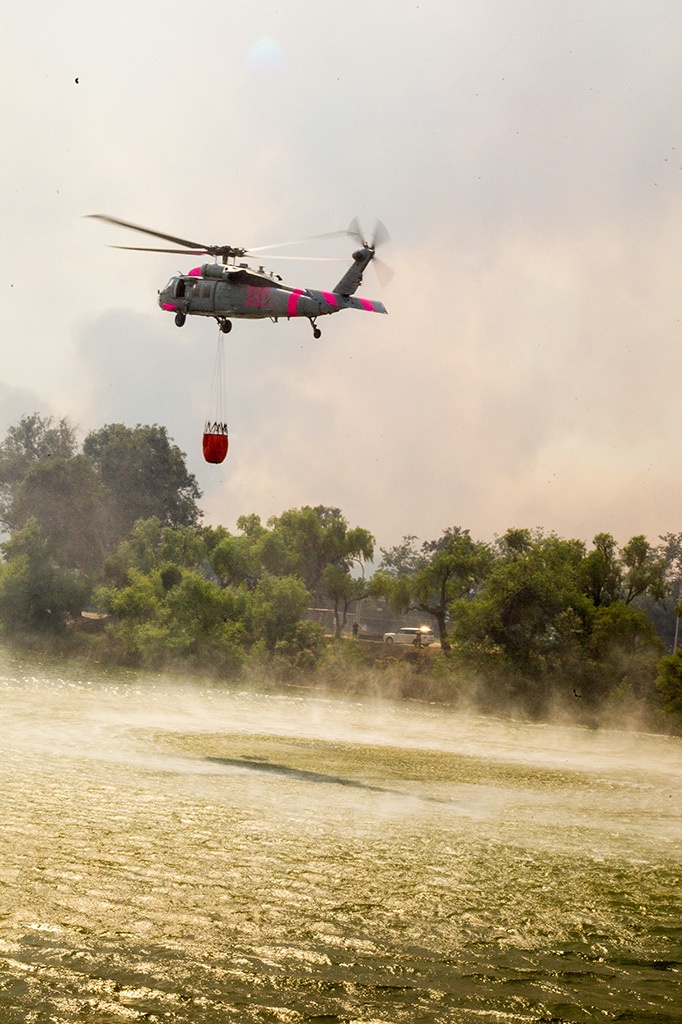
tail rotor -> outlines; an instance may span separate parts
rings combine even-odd
[[[356,239],[364,249],[370,250],[372,254],[372,259],[380,284],[384,287],[390,282],[394,274],[393,269],[384,261],[377,258],[375,254],[378,247],[390,241],[390,236],[383,222],[377,219],[371,241],[367,240],[361,228],[357,218],[354,217],[345,233]]]

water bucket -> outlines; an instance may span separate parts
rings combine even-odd
[[[226,428],[224,433],[205,432],[203,435],[203,454],[206,462],[216,464],[222,463],[227,455],[229,441]]]

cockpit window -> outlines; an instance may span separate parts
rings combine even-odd
[[[194,287],[195,282],[182,277],[172,277],[169,281],[164,291],[176,298],[182,298],[190,295]]]

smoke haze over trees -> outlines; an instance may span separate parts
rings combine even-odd
[[[235,534],[221,526],[203,526],[198,484],[163,426],[109,424],[88,434],[80,448],[73,425],[32,414],[10,428],[0,447],[0,519],[7,533],[0,570],[0,625],[8,639],[43,636],[104,660],[153,669],[179,669],[230,678],[255,663],[314,678],[342,648],[355,664],[362,644],[332,646],[308,610],[329,608],[335,638],[341,638],[358,607],[391,607],[396,614],[415,612],[434,623],[441,649],[412,653],[411,662],[388,657],[380,646],[373,652],[374,688],[403,682],[403,692],[419,696],[421,686],[445,699],[494,710],[510,707],[541,718],[572,704],[578,718],[584,709],[634,715],[655,727],[682,727],[682,655],[676,649],[682,561],[682,535],[667,534],[656,547],[639,534],[620,547],[610,533],[598,533],[591,544],[521,528],[510,529],[492,544],[474,540],[467,528],[450,527],[438,538],[420,544],[412,534],[382,554],[376,573],[369,572],[377,543],[366,528],[350,525],[340,509],[321,505],[289,509],[263,523],[255,512],[240,516]],[[82,612],[89,607],[98,631],[84,633]]]

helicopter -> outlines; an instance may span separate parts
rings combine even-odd
[[[375,258],[376,246],[389,239],[385,226],[378,220],[372,241],[365,240],[355,218],[347,230],[311,237],[317,239],[348,235],[359,241],[360,246],[352,255],[352,264],[333,289],[329,291],[290,287],[284,283],[279,275],[265,271],[262,265],[256,271],[244,262],[262,250],[295,243],[283,243],[251,249],[226,245],[206,245],[153,230],[108,215],[92,214],[91,218],[139,232],[175,244],[176,249],[135,246],[113,246],[121,249],[213,257],[216,262],[206,263],[183,274],[174,275],[158,294],[158,303],[163,310],[173,313],[176,325],[182,328],[188,316],[196,315],[215,318],[223,334],[232,330],[232,319],[270,319],[275,323],[281,318],[303,317],[309,319],[315,339],[321,338],[321,331],[316,322],[318,318],[345,309],[356,309],[386,314],[387,310],[382,302],[355,296],[366,268]],[[391,272],[380,260],[375,265],[386,282]],[[268,257],[295,259],[296,257]]]

